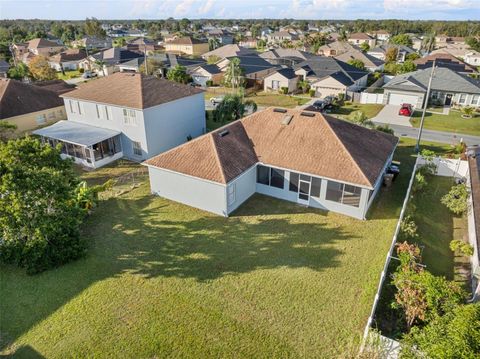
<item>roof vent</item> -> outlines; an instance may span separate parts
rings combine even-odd
[[[287,110],[285,109],[279,108],[275,108],[274,107],[273,112],[282,113],[287,113]]]
[[[293,118],[293,115],[287,115],[283,118],[282,123],[284,125],[289,125]]]
[[[311,112],[301,112],[300,116],[301,115],[302,116],[311,117],[315,117],[315,113]]]
[[[229,130],[224,130],[220,132],[219,133],[220,137],[224,137],[229,134]]]

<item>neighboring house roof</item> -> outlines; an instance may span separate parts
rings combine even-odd
[[[4,72],[8,71],[10,67],[9,63],[2,59],[0,59],[0,72]]]
[[[408,54],[414,53],[417,52],[413,49],[409,47],[404,45],[390,44],[384,44],[386,45],[381,45],[369,50],[368,52],[371,53],[381,53],[386,54],[387,50],[392,47],[394,47],[398,49],[398,51],[402,51]]]
[[[269,76],[273,75],[277,73],[288,79],[293,79],[297,77],[294,70],[290,68],[283,68],[270,75]]]
[[[156,45],[156,43],[154,40],[143,37],[137,37],[127,42],[128,44],[135,45]]]
[[[203,91],[197,88],[158,78],[137,73],[125,73],[119,72],[102,78],[82,84],[77,89],[62,96],[63,97],[121,106],[139,109],[143,109],[169,102],[203,92]]]
[[[432,81],[431,88],[432,90],[453,92],[460,93],[480,93],[480,81],[461,74],[444,67],[436,67]],[[428,85],[429,78],[431,73],[431,69],[427,69],[419,70],[397,76],[390,80],[383,88],[413,91],[420,92],[426,92]]]
[[[60,47],[62,46],[54,42],[41,38],[37,38],[29,41],[28,42],[28,48],[31,49],[41,48],[52,47]]]
[[[375,68],[380,66],[384,64],[385,62],[365,53],[358,49],[352,47],[350,50],[335,57],[335,59],[348,63],[348,61],[356,59],[362,61],[367,68]]]
[[[376,181],[382,174],[385,164],[396,146],[398,139],[391,135],[363,127],[319,113],[309,112],[310,116],[302,116],[302,110],[289,110],[285,113],[275,112],[274,108],[269,108],[241,119],[146,161],[146,165],[157,167],[220,183],[228,183],[257,163],[265,164],[362,186],[373,188]],[[283,121],[291,117],[288,125]]]
[[[256,52],[253,50],[242,47],[237,44],[227,44],[216,49],[205,53],[201,56],[205,59],[207,59],[211,56],[216,56],[220,58],[221,59],[234,56],[238,56],[252,54]]]
[[[475,73],[478,71],[475,67],[468,64],[460,60],[454,56],[448,53],[442,53],[433,53],[425,57],[418,59],[414,61],[418,69],[432,68],[431,67],[434,60],[437,67],[445,67],[457,72],[471,73]]]
[[[58,107],[63,105],[63,101],[55,92],[33,85],[10,79],[0,79],[0,119],[4,119],[25,114],[44,110],[46,109]]]
[[[339,54],[346,52],[354,48],[353,47],[350,43],[349,43],[345,41],[335,41],[328,44],[322,45],[324,46],[319,47],[319,52],[324,52],[334,50]]]
[[[60,95],[65,93],[71,91],[77,87],[73,84],[70,84],[62,80],[58,79],[59,80],[51,80],[47,81],[35,82],[34,85],[54,92],[58,95]]]
[[[324,78],[332,75],[336,73],[340,72],[347,76],[353,82],[369,74],[368,73],[344,62],[331,57],[318,56],[298,64],[294,67],[294,71],[302,68],[307,71],[307,76],[314,76],[320,78]]]
[[[190,37],[180,37],[182,38],[177,38],[170,41],[165,44],[166,45],[173,45],[171,44],[180,45],[189,45],[200,44],[204,44],[207,42]]]
[[[67,50],[50,57],[49,61],[57,63],[76,61],[80,61],[86,58],[87,56],[86,51],[82,49],[69,49]]]
[[[165,61],[168,65],[170,67],[174,67],[177,65],[183,66],[189,68],[187,67],[192,67],[197,66],[203,64],[205,64],[205,60],[201,59],[193,59],[179,56],[175,54],[165,53],[166,57]]]
[[[144,57],[139,57],[122,63],[117,66],[119,66],[124,68],[128,67],[137,69],[144,63],[145,59]]]
[[[238,58],[240,61],[240,68],[244,70],[244,75],[248,75],[253,74],[257,72],[275,68],[278,66],[273,65],[259,56],[257,55],[249,55],[245,56],[236,56],[228,58],[229,61],[233,58]]]
[[[292,37],[296,36],[287,31],[277,31],[269,34],[266,36],[273,37]]]
[[[95,59],[103,61],[109,65],[113,65],[122,63],[140,57],[144,57],[143,53],[133,51],[117,47],[113,47],[115,48],[110,48],[99,52],[91,56]]]
[[[315,55],[308,52],[303,51],[294,49],[289,49],[279,48],[277,49],[273,49],[259,54],[259,56],[267,60],[272,60],[274,59],[285,58],[302,60],[306,60],[310,58],[315,57]]]
[[[351,33],[348,38],[350,39],[359,40],[371,40],[372,38],[372,37],[365,33]]]
[[[203,64],[199,66],[196,69],[200,68],[204,70],[210,74],[213,75],[218,74],[223,72],[221,70],[217,65],[213,64]]]

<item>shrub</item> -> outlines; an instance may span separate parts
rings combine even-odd
[[[461,184],[457,185],[453,185],[449,192],[441,198],[441,203],[445,205],[449,210],[455,214],[459,215],[464,213],[467,209],[467,204],[468,192],[467,188],[465,184]]]
[[[461,240],[452,240],[450,243],[450,249],[454,252],[458,251],[459,252],[464,255],[469,256],[473,255],[474,251],[473,247],[468,243]]]
[[[418,228],[412,217],[410,215],[406,216],[405,216],[401,223],[401,227],[400,227],[402,235],[403,238],[408,239],[414,239],[418,237],[418,233],[417,232]]]
[[[316,91],[315,89],[309,89],[309,96],[311,97],[315,97]]]
[[[421,191],[423,189],[427,186],[427,182],[424,175],[420,172],[417,172],[415,176],[415,179],[412,187],[412,191],[415,192]]]
[[[79,73],[83,74],[85,71],[85,69],[83,68],[79,68]]]
[[[288,92],[288,87],[281,87],[279,91],[281,95],[282,94],[287,94]]]
[[[211,80],[207,80],[206,82],[206,86],[209,87],[213,86],[213,81]]]
[[[393,135],[394,135],[394,130],[387,125],[379,125],[374,128],[378,131],[379,131]]]

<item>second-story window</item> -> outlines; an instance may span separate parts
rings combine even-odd
[[[127,109],[123,109],[124,119],[124,124],[129,125],[135,126],[137,124],[136,119],[136,112],[135,110]]]

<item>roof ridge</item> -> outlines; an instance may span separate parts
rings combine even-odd
[[[334,130],[333,129],[330,123],[324,115],[321,115],[321,116],[327,125],[328,129],[332,132],[335,138],[340,144],[343,149],[347,154],[347,155],[354,164],[357,169],[359,170],[366,182],[372,186],[374,185],[371,182],[365,174],[351,154],[350,152]],[[343,121],[343,120],[336,119],[336,120]],[[355,125],[351,123],[350,123],[348,124]]]
[[[216,147],[215,141],[213,137],[213,133],[210,133],[209,135],[211,143],[213,147],[214,156],[215,156],[218,168],[220,169],[220,173],[223,181],[226,185],[227,182],[223,167]]]

